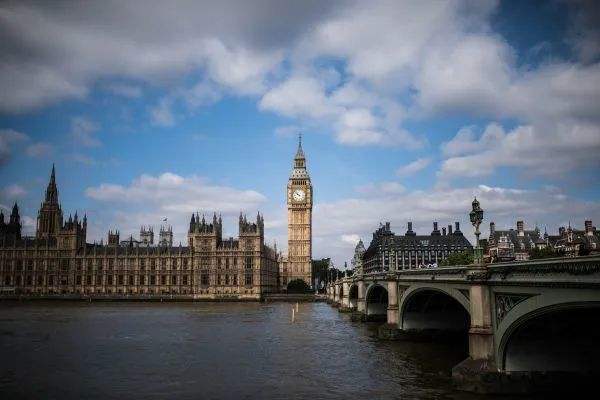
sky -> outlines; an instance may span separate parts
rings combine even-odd
[[[287,241],[285,190],[300,132],[314,189],[313,258],[332,257],[337,266],[350,259],[359,238],[368,243],[380,222],[389,221],[395,233],[404,233],[409,220],[418,233],[429,234],[434,220],[443,226],[459,221],[467,238],[474,239],[468,216],[474,195],[484,210],[483,237],[494,220],[498,229],[514,227],[517,219],[551,233],[567,223],[580,228],[586,218],[600,224],[600,7],[593,1],[301,1],[147,1],[87,2],[4,2],[0,3],[0,205],[6,215],[16,200],[20,206],[25,234],[34,234],[37,213],[54,162],[64,215],[88,213],[88,242],[105,240],[108,229],[119,229],[122,237],[138,236],[141,224],[159,228],[165,217],[173,228],[176,243],[185,243],[190,213],[223,214],[225,236],[237,236],[237,217],[241,211],[253,217],[260,211],[265,216],[266,240],[285,252]]]

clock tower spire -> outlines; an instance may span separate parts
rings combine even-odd
[[[312,286],[312,210],[313,190],[309,174],[307,170],[306,159],[302,146],[302,137],[300,133],[292,171],[287,186],[288,232],[288,257],[284,259],[280,268],[281,284],[282,288],[293,280],[302,279],[310,286]]]

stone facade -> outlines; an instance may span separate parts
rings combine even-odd
[[[600,253],[600,234],[589,219],[585,221],[583,230],[574,229],[570,226],[559,228],[558,235],[549,235],[546,231],[543,235],[537,226],[532,230],[526,230],[524,221],[520,220],[516,222],[516,229],[497,230],[494,222],[490,222],[490,233],[488,241],[487,257],[491,262],[504,261],[522,261],[529,260],[533,251],[547,249],[555,252],[556,256],[564,256],[573,257],[581,255],[596,254]]]
[[[303,279],[309,286],[313,286],[312,275],[312,217],[313,189],[306,165],[306,160],[300,140],[294,160],[294,167],[288,181],[287,190],[288,228],[288,255],[280,259],[280,287],[285,288],[290,281],[297,279]]]
[[[104,296],[127,296],[136,297],[172,295],[196,299],[220,299],[259,300],[263,295],[277,290],[278,268],[276,251],[265,244],[263,217],[258,213],[255,222],[249,222],[245,216],[239,215],[239,238],[222,238],[222,219],[215,214],[209,223],[197,213],[192,215],[188,233],[188,246],[172,246],[172,228],[161,228],[159,245],[153,245],[153,231],[142,227],[142,241],[131,239],[119,242],[119,231],[109,232],[107,245],[86,243],[87,218],[80,219],[76,213],[64,223],[53,168],[45,199],[40,209],[35,237],[22,237],[17,205],[7,225],[2,214],[0,225],[0,289],[5,294]]]
[[[412,229],[412,222],[408,222],[408,229],[405,235],[395,235],[390,229],[390,222],[385,222],[373,234],[373,238],[369,246],[364,253],[362,263],[364,273],[379,271],[388,271],[421,268],[438,265],[451,254],[467,251],[472,251],[472,246],[462,233],[458,222],[455,222],[455,230],[452,232],[452,225],[448,225],[448,231],[444,228],[440,232],[437,222],[433,222],[433,230],[430,235],[417,235]]]

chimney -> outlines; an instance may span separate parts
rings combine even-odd
[[[416,235],[414,231],[413,233],[412,226],[412,222],[408,222],[407,224],[408,226],[406,227],[408,227],[407,231],[405,235],[408,236],[414,236]]]
[[[437,222],[433,222],[433,230],[431,235],[434,236],[438,236],[440,235],[440,231],[438,229],[438,224]]]
[[[452,226],[450,223],[448,226],[448,235],[452,235],[453,231],[452,230]]]
[[[459,222],[455,222],[455,232],[453,233],[458,234],[462,234],[461,230],[460,232],[460,227]]]
[[[442,230],[442,235],[445,236],[446,236],[446,227],[443,227]]]
[[[563,235],[567,232],[566,231],[565,227],[561,226],[560,228],[559,226],[559,235],[561,236],[565,236]]]
[[[524,236],[524,222],[522,220],[518,220],[520,221],[517,221],[517,226],[518,236]]]
[[[593,230],[592,221],[590,220],[586,220],[585,223],[585,231],[586,235],[590,236],[593,235]]]
[[[490,237],[493,237],[495,233],[495,224],[494,222],[490,222]]]

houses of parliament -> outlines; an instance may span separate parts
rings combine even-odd
[[[284,289],[290,280],[303,279],[309,284],[311,280],[312,190],[302,147],[300,142],[287,188],[288,220],[288,256],[283,256],[265,243],[264,217],[259,213],[253,221],[240,213],[238,222],[239,234],[237,238],[223,238],[222,218],[215,213],[209,219],[197,212],[191,215],[187,237],[187,246],[173,246],[172,228],[161,228],[158,243],[154,244],[154,231],[142,226],[139,240],[121,239],[118,231],[109,231],[106,243],[88,243],[86,239],[87,227],[87,216],[80,217],[77,213],[65,220],[62,212],[54,165],[38,215],[35,236],[22,236],[18,204],[14,206],[6,223],[4,213],[0,213],[0,290],[5,294],[21,294],[33,296],[102,297],[169,297],[214,300],[224,299],[239,300],[259,300],[266,294]]]

